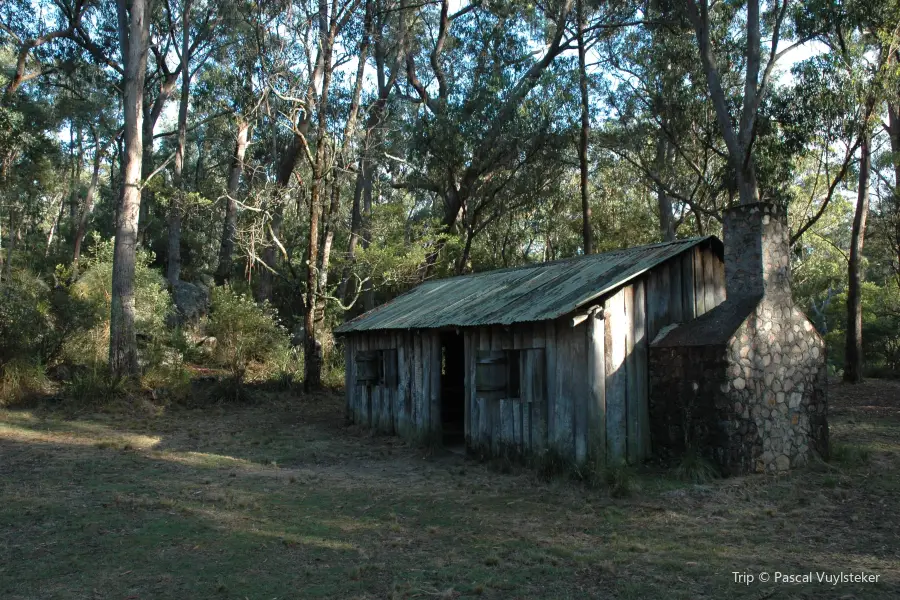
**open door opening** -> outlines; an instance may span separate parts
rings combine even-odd
[[[441,333],[441,346],[442,350],[441,365],[441,417],[443,436],[443,445],[450,450],[464,452],[465,446],[465,360],[463,336],[459,333],[451,331]]]

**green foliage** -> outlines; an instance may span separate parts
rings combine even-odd
[[[76,372],[66,386],[65,392],[69,403],[82,408],[104,408],[129,396],[134,390],[134,383],[126,378],[115,378],[110,375],[107,369],[99,365]]]
[[[215,359],[228,370],[235,383],[239,385],[243,381],[248,368],[252,362],[264,364],[274,360],[279,368],[287,368],[286,357],[290,350],[289,334],[279,321],[275,310],[267,304],[258,305],[249,296],[237,293],[228,286],[213,289],[211,310],[207,326],[208,333],[216,338],[214,353]]]
[[[43,281],[28,271],[12,271],[10,279],[0,282],[0,369],[6,363],[16,358],[40,361],[44,360],[54,341],[54,321],[51,309],[50,287]]]
[[[883,376],[900,377],[900,295],[900,289],[895,281],[888,281],[882,286],[868,280],[862,284],[861,297],[863,325],[862,332],[864,341],[863,350],[867,371]],[[846,312],[847,295],[845,291],[836,295],[823,316],[832,327],[825,337],[829,351],[829,361],[835,370],[843,369],[845,352]]]
[[[687,482],[699,484],[706,483],[721,476],[720,472],[716,465],[699,453],[697,449],[693,447],[689,447],[680,460],[673,472],[674,476],[678,479]]]
[[[85,270],[70,290],[72,297],[84,303],[92,318],[92,324],[75,333],[67,340],[64,351],[65,359],[74,363],[97,365],[104,363],[107,359],[109,339],[109,318],[111,306],[113,240],[95,241],[93,254],[85,262]],[[169,336],[166,321],[172,310],[172,302],[164,280],[157,270],[151,267],[154,255],[144,250],[138,250],[134,285],[135,305],[135,329],[141,344],[144,361],[149,364],[155,364],[163,359]]]
[[[871,449],[860,445],[842,442],[831,443],[829,451],[829,462],[836,463],[851,467],[855,467],[864,465],[868,463],[871,457]]]
[[[36,363],[21,359],[14,359],[0,366],[0,407],[10,407],[27,401],[47,391],[49,383],[43,367]]]

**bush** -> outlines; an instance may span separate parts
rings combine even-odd
[[[235,385],[240,386],[251,363],[258,363],[271,369],[266,372],[280,374],[290,373],[290,345],[288,332],[280,323],[274,309],[267,303],[258,306],[249,296],[235,292],[229,286],[213,289],[210,315],[207,325],[207,332],[216,339],[213,355],[216,361],[228,370]]]
[[[0,407],[9,407],[29,400],[42,393],[46,392],[49,383],[42,365],[21,359],[13,359],[0,367]]]
[[[716,465],[701,455],[695,448],[692,447],[687,450],[674,470],[675,477],[683,481],[699,484],[706,483],[721,476]]]
[[[26,271],[14,271],[9,279],[0,283],[0,369],[7,363],[16,359],[38,362],[46,360],[49,350],[55,344],[54,323],[51,307],[49,286],[38,277]]]
[[[72,363],[86,363],[94,366],[105,364],[108,357],[109,335],[109,321],[111,306],[113,240],[95,242],[93,255],[87,259],[84,272],[70,288],[72,298],[81,302],[90,316],[90,323],[68,337],[63,351],[65,358]],[[169,341],[169,332],[166,327],[166,318],[172,311],[172,302],[163,277],[150,266],[153,260],[153,254],[143,249],[137,252],[134,288],[135,298],[135,327],[144,364],[154,365],[162,361]]]

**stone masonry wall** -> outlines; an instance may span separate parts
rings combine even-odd
[[[825,348],[822,340],[806,317],[796,308],[787,304],[763,300],[730,340],[727,353],[727,380],[722,387],[733,403],[734,418],[729,427],[736,436],[745,431],[757,431],[759,441],[744,440],[740,461],[743,471],[775,472],[806,464],[811,450],[827,458],[828,444]]]
[[[804,314],[794,304],[791,292],[789,231],[785,211],[770,204],[741,205],[724,212],[726,301],[704,316],[684,324],[653,343],[650,353],[651,385],[651,426],[655,451],[676,453],[684,449],[685,440],[716,460],[727,474],[783,471],[806,463],[813,453],[828,456],[827,379],[824,342]]]

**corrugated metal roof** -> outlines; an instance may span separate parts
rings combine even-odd
[[[613,251],[605,253],[429,281],[390,301],[339,326],[334,332],[340,334],[372,330],[423,329],[451,326],[473,326],[549,320],[562,316],[618,287],[655,266],[714,237],[708,236]]]

